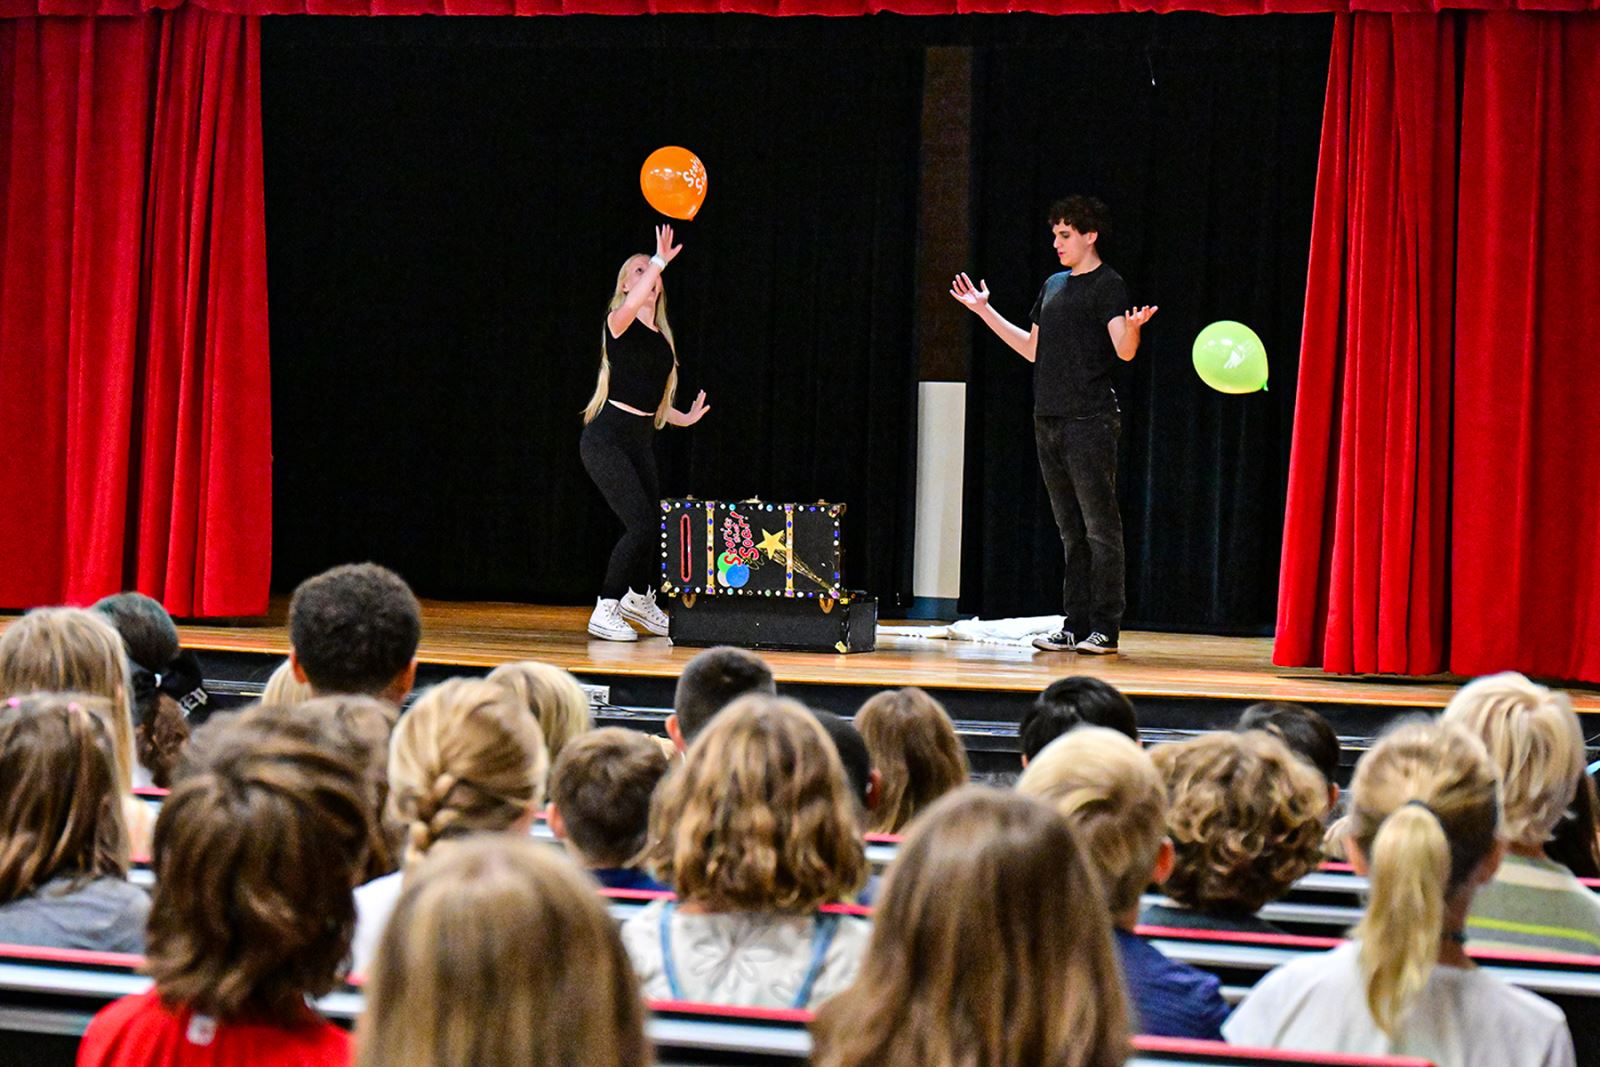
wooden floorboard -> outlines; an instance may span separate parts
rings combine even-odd
[[[1066,674],[1096,674],[1134,696],[1288,700],[1424,708],[1442,707],[1460,679],[1353,678],[1329,675],[1316,670],[1280,668],[1271,663],[1271,639],[1129,631],[1123,634],[1121,655],[1102,658],[954,642],[887,638],[874,653],[847,655],[776,652],[765,655],[780,683],[883,687],[911,685],[984,691],[1035,691]],[[584,630],[588,608],[426,601],[420,658],[427,663],[483,667],[526,657],[555,663],[580,675],[674,677],[698,650],[674,647],[658,637],[625,644],[591,640]],[[227,625],[186,625],[181,628],[185,645],[198,649],[287,654],[286,602],[275,598],[270,614],[257,620],[229,620]],[[1600,692],[1573,691],[1574,702],[1583,712],[1600,712]]]

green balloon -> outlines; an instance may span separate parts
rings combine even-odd
[[[1268,364],[1263,342],[1250,327],[1234,321],[1224,320],[1207,325],[1196,337],[1193,347],[1193,363],[1198,376],[1211,388],[1227,394],[1246,394],[1265,389],[1268,377]]]

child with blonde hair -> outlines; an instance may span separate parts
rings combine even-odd
[[[365,884],[355,892],[359,917],[352,951],[354,972],[365,973],[401,892],[404,871],[440,842],[478,832],[528,832],[544,794],[549,762],[538,723],[507,688],[485,680],[457,678],[427,689],[397,724],[390,742],[388,816],[403,835],[402,870]]]
[[[233,725],[222,722],[202,758],[186,764],[162,808],[155,834],[156,887],[149,924],[146,966],[155,986],[109,1005],[90,1022],[78,1050],[78,1067],[202,1067],[214,1064],[252,1064],[261,1067],[345,1067],[351,1054],[348,1034],[317,1015],[306,999],[327,994],[338,982],[355,921],[351,887],[365,858],[370,822],[359,772],[347,760],[311,741],[286,733],[228,737]]]
[[[897,690],[885,690],[868,699],[858,711],[853,722],[867,744],[873,765],[880,773],[879,801],[869,818],[869,832],[898,834],[923,808],[968,782],[968,760],[945,707],[920,688],[908,687]]]
[[[621,932],[647,997],[773,1008],[807,1008],[827,998],[853,980],[870,932],[862,919],[817,909],[849,898],[864,884],[868,872],[852,796],[839,756],[825,730],[803,706],[789,699],[750,694],[723,708],[695,740],[684,763],[663,782],[653,808],[646,862],[661,881],[676,888],[678,901],[656,901],[626,921]]]
[[[1570,871],[1550,858],[1545,848],[1565,814],[1573,806],[1587,760],[1582,730],[1567,695],[1533,683],[1520,673],[1508,672],[1478,679],[1462,687],[1448,704],[1443,717],[1481,739],[1501,777],[1502,820],[1500,832],[1509,849],[1494,878],[1477,893],[1466,926],[1471,946],[1522,949],[1600,955],[1600,901]]]
[[[142,954],[149,899],[145,892],[127,881],[129,858],[110,739],[106,727],[111,711],[104,700],[86,695],[38,694],[0,700],[0,943]]]
[[[1148,884],[1163,882],[1173,869],[1173,846],[1166,836],[1167,797],[1164,784],[1149,754],[1125,735],[1105,727],[1081,726],[1049,743],[1029,764],[1018,783],[1018,792],[1050,804],[1065,817],[1078,836],[1098,873],[1139,1034],[1219,1040],[1220,1026],[1228,1011],[1215,976],[1169,959],[1134,933],[1141,897]]]
[[[875,1067],[882,1064],[1089,1067],[1113,1067],[1124,1062],[1128,1051],[1126,1011],[1108,917],[1084,846],[1059,815],[1042,803],[1007,793],[971,785],[941,799],[915,825],[895,859],[876,916],[870,948],[854,985],[821,1007],[814,1025],[816,1067]]]
[[[636,979],[613,922],[592,884],[559,853],[527,839],[471,840],[428,857],[409,880],[382,940],[366,988],[366,1010],[357,1029],[357,1067],[462,1067],[466,1065],[518,1065],[522,1067],[648,1067],[650,1059],[643,1031],[643,1011]]]
[[[1492,878],[1500,858],[1497,774],[1479,740],[1450,723],[1413,723],[1390,731],[1358,764],[1351,790],[1349,856],[1355,868],[1370,878],[1370,900],[1353,940],[1328,953],[1302,957],[1273,971],[1254,987],[1223,1029],[1229,1042],[1254,1046],[1349,1054],[1414,1056],[1444,1067],[1570,1067],[1576,1058],[1562,1011],[1532,994],[1506,985],[1475,967],[1465,953],[1464,925],[1475,891]]]
[[[130,667],[120,635],[99,613],[76,608],[50,607],[31,610],[0,633],[0,698],[44,692],[75,692],[101,697],[107,702],[106,728],[111,738],[117,784],[132,855],[142,857],[149,853],[154,820],[149,808],[132,793],[138,768],[132,714],[132,689]]]
[[[567,743],[594,728],[588,698],[574,677],[567,671],[553,665],[536,661],[519,661],[498,666],[487,677],[488,681],[499,683],[511,690],[539,722],[551,765],[556,762]]]

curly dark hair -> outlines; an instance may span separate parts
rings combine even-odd
[[[154,868],[157,877],[148,935],[147,967],[163,1000],[227,1021],[247,1020],[291,1027],[308,1017],[304,996],[325,994],[336,984],[357,921],[352,889],[365,861],[373,830],[361,773],[344,755],[288,731],[261,731],[243,716],[208,723],[209,745],[199,745],[164,804],[155,829]]]
[[[407,668],[415,655],[421,636],[420,606],[411,589],[398,574],[371,562],[335,567],[301,583],[293,595],[289,611],[289,633],[295,656],[313,688],[320,694],[380,694]]]
[[[1070,226],[1082,234],[1097,233],[1101,241],[1111,237],[1111,218],[1107,206],[1099,199],[1091,196],[1073,195],[1055,201],[1050,207],[1047,222],[1052,227],[1058,223]]]

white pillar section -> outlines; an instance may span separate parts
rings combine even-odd
[[[960,580],[965,414],[965,382],[919,382],[915,537],[912,616],[954,618]]]

